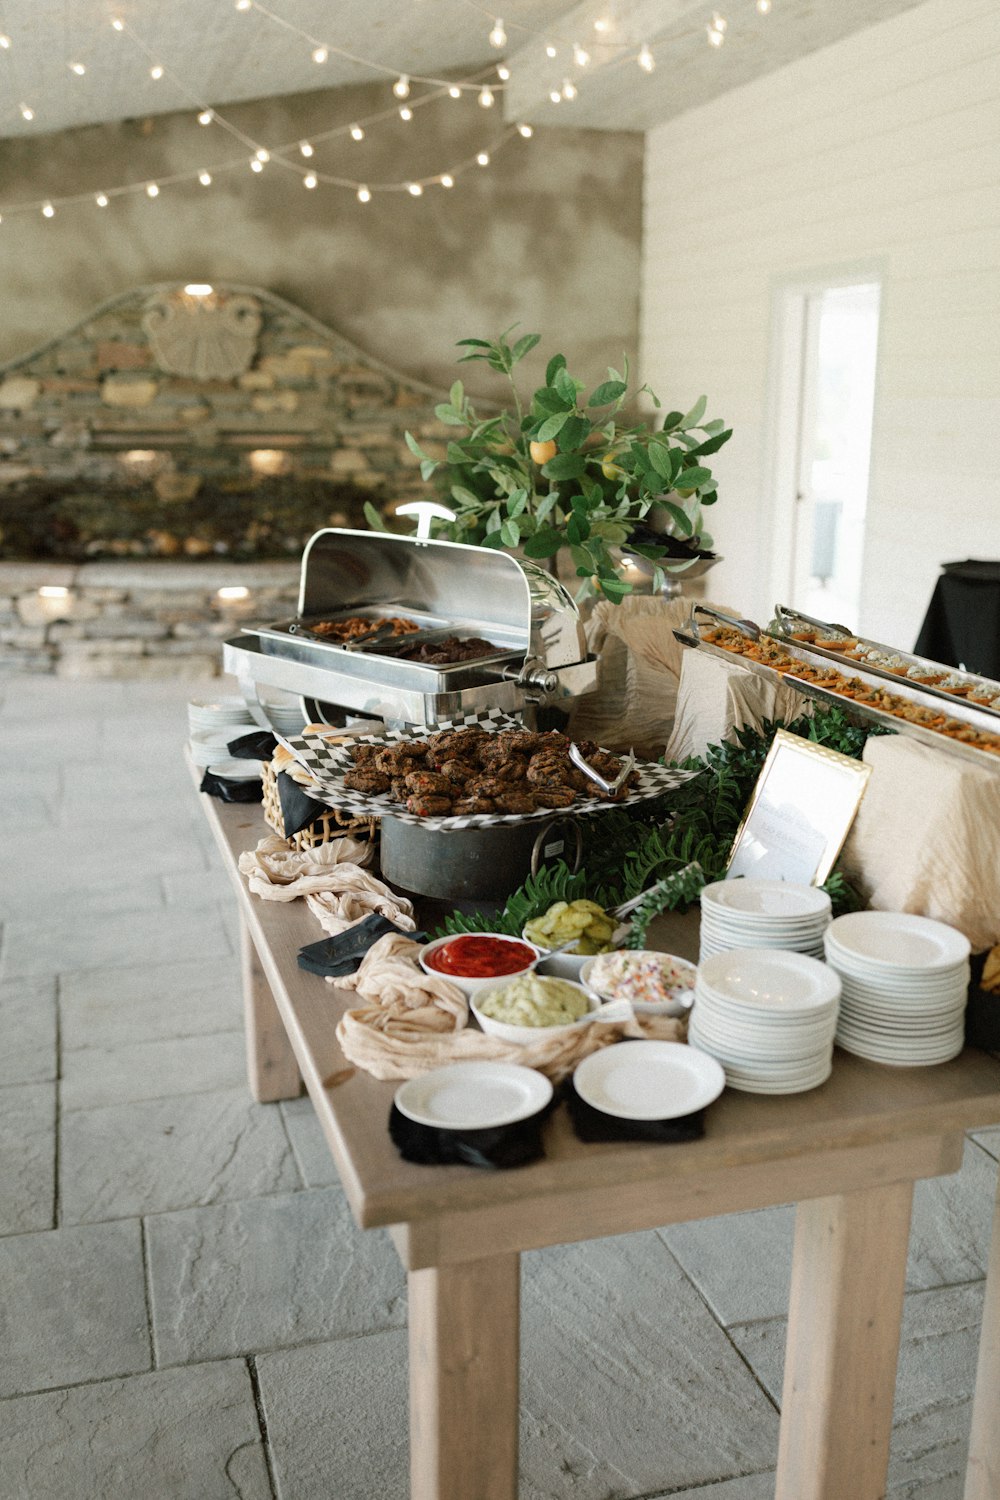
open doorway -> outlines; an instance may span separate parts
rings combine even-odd
[[[775,535],[785,540],[775,549],[773,582],[776,598],[808,614],[858,630],[874,403],[881,285],[873,279],[783,289],[779,309],[780,354],[778,372]]]

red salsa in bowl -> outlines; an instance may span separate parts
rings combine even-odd
[[[532,966],[538,956],[535,949],[518,940],[485,934],[469,934],[456,937],[431,949],[422,959],[426,967],[442,974],[458,978],[473,979],[498,978],[520,973]]]

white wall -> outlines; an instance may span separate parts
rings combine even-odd
[[[715,460],[722,498],[710,515],[723,562],[707,582],[709,595],[737,604],[758,620],[774,605],[771,553],[782,544],[775,531],[772,315],[782,285],[857,272],[881,276],[883,295],[869,506],[859,630],[900,647],[911,647],[942,562],[969,556],[1000,558],[1000,8],[995,0],[928,0],[923,6],[848,38],[653,130],[647,140],[641,370],[666,405],[685,408],[705,390],[711,415],[724,415],[735,436]]]

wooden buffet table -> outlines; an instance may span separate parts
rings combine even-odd
[[[250,896],[235,859],[268,832],[259,806],[227,805],[201,797],[237,893],[241,916],[248,1072],[254,1098],[265,1103],[309,1092],[359,1227],[388,1226],[409,1277],[411,1500],[516,1500],[518,1442],[519,1252],[793,1201],[798,1203],[776,1486],[776,1500],[880,1500],[885,1491],[913,1182],[959,1170],[965,1130],[1000,1122],[1000,1064],[974,1050],[941,1067],[906,1069],[879,1067],[838,1052],[831,1081],[814,1092],[779,1099],[727,1091],[709,1111],[705,1138],[686,1145],[582,1144],[561,1109],[546,1126],[546,1159],[516,1171],[493,1173],[462,1167],[420,1167],[399,1159],[386,1129],[394,1087],[348,1066],[335,1039],[336,1020],[355,999],[296,967],[298,948],[322,935],[303,902],[269,903]],[[998,1208],[987,1293],[966,1500],[996,1500],[1000,1492],[1000,1213]],[[690,951],[697,927],[677,921],[661,935],[673,951]]]

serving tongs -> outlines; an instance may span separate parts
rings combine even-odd
[[[572,763],[608,795],[613,795],[621,789],[636,764],[635,750],[630,750],[617,777],[609,781],[586,760],[575,742],[569,746],[568,754]]]
[[[775,604],[775,618],[768,627],[768,633],[776,632],[788,636],[792,622],[800,622],[832,634],[838,631],[843,637],[852,638],[854,633],[845,626],[835,622],[823,621],[781,604]]]

